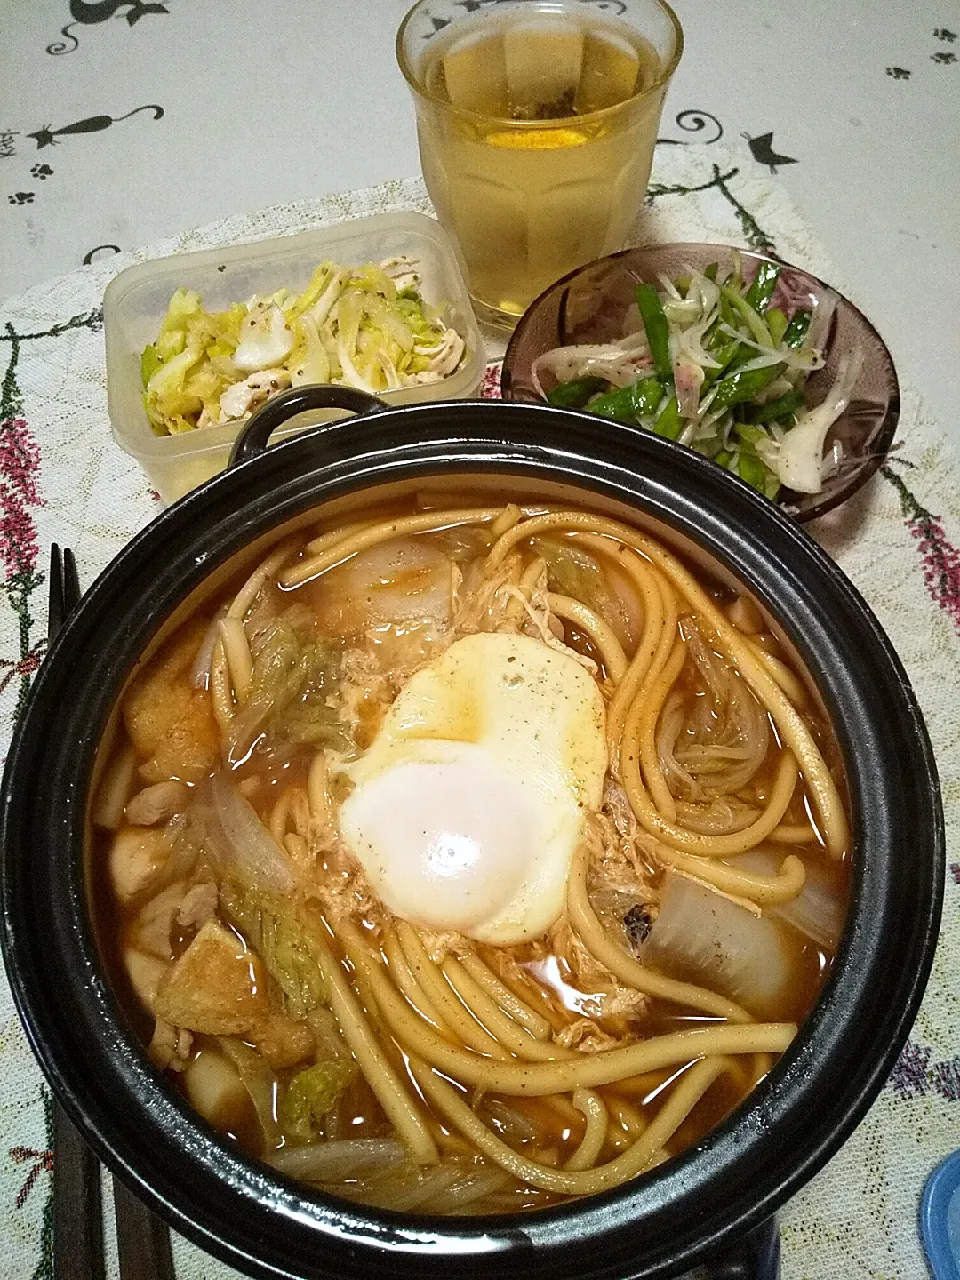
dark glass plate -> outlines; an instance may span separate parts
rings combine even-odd
[[[717,261],[721,275],[733,267],[735,254],[739,251],[745,279],[750,282],[762,261],[775,261],[783,268],[772,303],[789,314],[810,306],[834,290],[815,276],[775,258],[723,245],[683,243],[625,250],[588,264],[560,279],[534,301],[519,322],[507,349],[500,382],[504,399],[540,401],[532,376],[533,363],[544,352],[562,345],[606,342],[625,336],[624,317],[634,301],[634,287],[639,280],[659,285],[659,277],[681,278],[691,266],[700,270]],[[801,521],[811,520],[840,505],[868,480],[884,460],[890,448],[899,418],[899,384],[890,353],[876,329],[857,307],[837,293],[839,300],[827,334],[825,366],[808,377],[805,390],[807,407],[822,403],[835,380],[842,355],[859,347],[863,361],[848,407],[828,433],[826,450],[839,440],[843,450],[841,463],[817,494],[801,494],[781,489],[778,505]]]

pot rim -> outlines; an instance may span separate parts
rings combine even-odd
[[[234,468],[158,516],[107,567],[50,648],[8,758],[1,800],[3,950],[14,998],[36,1055],[67,1110],[101,1156],[182,1232],[227,1261],[263,1276],[360,1275],[375,1260],[388,1276],[444,1275],[454,1255],[464,1275],[521,1275],[535,1246],[543,1276],[667,1276],[769,1214],[834,1153],[876,1096],[908,1033],[932,963],[943,884],[944,842],[935,766],[923,722],[902,666],[868,607],[841,572],[797,525],[739,481],[668,441],[569,411],[530,405],[456,401],[388,410],[300,435]],[[369,1210],[309,1192],[231,1150],[159,1079],[121,1016],[98,964],[83,882],[85,795],[106,712],[145,642],[176,604],[217,565],[260,533],[330,498],[381,482],[480,469],[555,481],[616,498],[696,540],[758,594],[800,650],[833,716],[852,792],[859,799],[858,840],[880,839],[886,859],[867,873],[856,856],[849,924],[826,986],[788,1053],[743,1104],[696,1148],[618,1189],[553,1209],[484,1219],[431,1218]],[[32,849],[42,847],[64,879],[31,876]],[[841,709],[857,716],[868,741],[857,757]],[[829,659],[856,648],[862,673],[829,668]],[[823,1095],[824,1064],[847,1063],[831,1096]],[[827,653],[814,657],[797,629],[811,624]],[[885,794],[882,763],[900,772],[898,797]],[[789,617],[768,597],[774,580],[790,597]],[[899,840],[911,840],[911,868],[898,868],[895,855]],[[45,729],[51,708],[57,708],[65,731],[56,741]],[[92,662],[79,693],[70,683],[85,656]],[[113,638],[113,668],[102,671],[103,638]],[[145,564],[154,572],[148,601],[138,586]],[[64,796],[62,811],[47,813],[47,794]],[[317,1253],[329,1255],[330,1270],[317,1270]],[[189,1154],[176,1132],[189,1127]],[[745,1162],[754,1161],[746,1195]],[[270,1256],[258,1256],[267,1232]]]

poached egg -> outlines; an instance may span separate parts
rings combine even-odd
[[[600,806],[607,762],[604,703],[597,683],[573,656],[525,635],[482,633],[462,638],[413,675],[397,697],[368,750],[346,770],[355,787],[339,809],[341,836],[363,866],[373,890],[391,911],[414,924],[438,932],[455,931],[494,945],[513,945],[542,935],[562,912],[571,861],[583,837],[587,814]]]

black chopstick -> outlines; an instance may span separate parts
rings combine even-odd
[[[52,1248],[53,1280],[102,1280],[105,1274],[102,1229],[101,1192],[99,1161],[72,1124],[58,1101],[54,1097],[52,1114],[53,1160]],[[53,639],[80,595],[75,559],[71,551],[53,544],[51,551],[48,608],[48,643]]]
[[[733,1239],[712,1259],[706,1262],[696,1274],[703,1276],[703,1280],[780,1280],[780,1241],[777,1215],[772,1215],[752,1230]]]
[[[55,1097],[53,1104],[53,1167],[52,1280],[105,1280],[100,1172],[99,1162],[71,1122]],[[121,1280],[175,1280],[169,1229],[118,1180],[113,1179],[119,1271]],[[73,551],[53,543],[51,550],[48,603],[48,645],[52,640],[82,596]]]
[[[100,1169],[98,1160],[66,1115],[58,1101],[54,1098],[52,1123],[53,1139],[52,1272],[53,1280],[105,1280],[102,1226]]]
[[[175,1280],[170,1233],[168,1227],[148,1209],[118,1178],[113,1178],[119,1269],[121,1280]]]

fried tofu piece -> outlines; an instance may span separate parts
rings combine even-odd
[[[216,767],[219,757],[219,737],[208,693],[191,685],[190,674],[206,629],[198,620],[182,628],[163,647],[133,683],[124,701],[124,720],[129,736],[142,763],[139,772],[145,783],[158,783],[173,779],[195,783],[200,781]]]
[[[311,1056],[316,1051],[316,1039],[308,1027],[303,1023],[295,1020],[279,1010],[273,1010],[261,1024],[251,1030],[249,1038],[256,1048],[276,1070],[291,1067]]]
[[[271,1011],[262,962],[239,937],[215,920],[208,920],[157,988],[154,1003],[155,1015],[175,1026],[210,1035],[243,1036],[262,1024]]]

